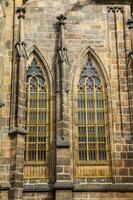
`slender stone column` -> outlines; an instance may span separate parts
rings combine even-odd
[[[2,136],[0,136],[0,156],[1,154],[2,142]],[[3,101],[1,99],[0,101],[0,108],[1,108],[5,105]],[[1,130],[1,115],[2,117],[1,109],[0,111],[0,132]]]
[[[57,17],[59,26],[59,44],[58,55],[56,73],[56,137],[56,146],[57,144],[56,153],[57,158],[56,163],[56,181],[55,185],[56,195],[56,199],[60,200],[71,199],[72,199],[72,195],[71,170],[71,159],[69,129],[69,113],[68,109],[69,99],[69,86],[68,82],[69,76],[68,72],[69,66],[69,62],[67,52],[66,42],[65,35],[65,21],[68,19],[63,15],[59,15],[61,16]]]
[[[57,69],[58,73],[56,79],[57,77],[56,84],[57,82],[56,86],[57,98],[58,99],[56,102],[58,107],[57,112],[58,112],[57,125],[57,146],[60,147],[69,147],[70,145],[69,139],[68,114],[68,95],[69,91],[68,84],[68,72],[69,62],[67,54],[67,50],[65,38],[65,31],[64,26],[65,28],[65,23],[66,17],[62,15],[56,18],[59,20],[60,31],[59,36],[59,43],[58,58]]]
[[[130,114],[131,128],[132,134],[131,132],[133,138],[133,90],[132,92],[133,84],[133,14],[131,18],[131,19],[128,20],[127,24],[130,31],[131,43],[131,52],[130,50],[128,57],[129,55],[129,58],[127,70],[128,81],[129,95],[129,102],[130,110],[129,108]]]
[[[25,82],[26,84],[25,77],[26,53],[25,49],[24,34],[24,28],[23,23],[25,15],[25,8],[21,7],[17,9],[17,10],[19,22],[19,36],[18,41],[15,46],[15,58],[16,62],[14,66],[17,69],[15,70],[16,74],[15,75],[16,79],[14,82],[14,86],[16,89],[16,94],[14,102],[15,102],[15,110],[14,123],[14,127],[10,130],[9,135],[11,139],[11,162],[10,177],[11,189],[9,195],[11,200],[22,200],[23,198],[23,175],[24,155],[24,147],[26,131],[25,128]]]

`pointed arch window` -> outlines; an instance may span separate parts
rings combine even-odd
[[[27,98],[26,99],[27,101],[26,105],[27,109],[26,114],[26,128],[28,133],[26,138],[25,145],[25,163],[24,174],[25,178],[42,178],[47,179],[48,177],[48,168],[49,162],[48,164],[49,150],[49,89],[47,81],[47,78],[37,60],[37,59],[34,58],[32,62],[27,71],[27,85],[26,94]]]
[[[106,84],[103,77],[101,71],[100,73],[99,67],[97,63],[89,53],[88,55],[88,59],[85,66],[82,69],[79,79],[77,88],[76,101],[77,108],[76,117],[76,129],[77,137],[76,135],[77,140],[76,147],[76,179],[86,179],[89,181],[102,180],[106,179],[110,180],[111,174],[111,169],[110,146],[110,140],[108,115],[108,110],[107,101],[108,101],[106,88]]]

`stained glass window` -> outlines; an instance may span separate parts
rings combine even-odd
[[[90,54],[88,60],[85,66],[83,67],[79,78],[76,102],[77,102],[76,123],[77,140],[76,155],[76,177],[80,179],[81,178],[92,180],[99,178],[100,179],[106,178],[110,178],[110,140],[109,133],[108,112],[106,86],[105,82],[103,77],[98,69],[98,65]]]
[[[44,74],[42,69],[38,64],[36,59],[33,59],[33,60],[27,71],[27,88],[26,92],[27,98],[26,125],[26,128],[28,133],[26,138],[25,147],[25,167],[24,174],[26,178],[48,178],[48,168],[49,136],[49,111],[48,90],[48,85]]]

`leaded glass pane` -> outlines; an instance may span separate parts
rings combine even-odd
[[[33,60],[27,71],[27,88],[26,92],[27,96],[27,101],[26,122],[26,126],[28,134],[27,135],[25,145],[25,177],[26,178],[47,178],[46,174],[48,175],[48,171],[47,174],[46,171],[48,168],[48,161],[49,139],[49,128],[48,123],[49,113],[48,94],[48,90],[46,82],[45,77],[41,68],[38,64],[36,59],[33,59]],[[40,176],[41,170],[42,172],[41,177]]]
[[[105,178],[110,177],[110,169],[109,171],[110,163],[110,146],[109,141],[108,118],[108,114],[106,89],[104,79],[100,72],[99,73],[98,67],[95,61],[90,55],[88,61],[84,67],[80,74],[78,85],[77,100],[77,121],[76,123],[78,136],[77,134],[77,159],[76,176],[79,178]],[[103,169],[102,175],[100,173],[100,169]],[[91,166],[95,167],[92,170]],[[95,172],[96,167],[97,171]],[[104,171],[104,167],[106,170]],[[90,169],[90,174],[89,172]]]

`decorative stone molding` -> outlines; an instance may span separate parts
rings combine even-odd
[[[3,107],[5,105],[1,99],[0,102],[0,107]]]
[[[69,147],[70,146],[69,137],[69,136],[63,133],[59,133],[59,135],[57,132],[57,147]]]
[[[3,15],[6,16],[6,8],[8,5],[9,0],[0,0],[1,6],[2,4]]]
[[[65,22],[67,19],[67,17],[62,14],[57,17],[57,18],[59,21],[60,26],[61,25],[65,25],[67,23]]]
[[[129,5],[131,1],[132,0],[113,0],[115,1],[111,0],[95,0],[95,2],[101,4],[99,3],[110,4],[124,4]]]
[[[1,4],[2,2],[7,8],[9,1],[10,0],[1,0]]]
[[[11,186],[9,182],[1,182],[0,185],[0,190],[9,190]]]
[[[131,51],[128,53],[128,57],[133,59],[133,51]]]
[[[16,13],[18,13],[19,25],[19,41],[16,43],[15,48],[15,56],[18,57],[22,57],[27,58],[26,45],[25,41],[24,40],[24,26],[23,22],[24,23],[23,21],[25,17],[26,9],[23,7],[18,7]]]
[[[60,126],[57,131],[57,147],[68,147],[70,146],[69,135],[68,125],[67,112],[67,104],[63,102],[69,101],[68,100],[68,96],[67,95],[69,91],[68,84],[68,76],[69,78],[68,72],[68,68],[70,64],[69,61],[67,51],[66,41],[65,34],[65,28],[67,17],[61,14],[61,15],[57,17],[59,28],[59,39],[58,52],[57,65],[60,70],[59,71],[59,75],[57,79],[60,80],[60,84],[56,89],[56,91],[60,97],[60,102],[58,102],[60,109],[60,113],[59,115],[61,116],[58,122],[59,125],[60,123]],[[66,130],[67,128],[67,132]]]
[[[17,57],[17,62],[12,66],[17,68],[16,69],[15,79],[13,83],[16,88],[16,96],[14,97],[13,98],[15,106],[13,118],[14,118],[14,123],[10,129],[9,134],[11,141],[11,159],[10,176],[10,180],[11,188],[9,194],[9,199],[20,200],[24,199],[23,198],[23,174],[24,158],[25,138],[26,133],[25,126],[25,117],[24,119],[25,113],[25,108],[24,110],[25,102],[25,89],[26,85],[25,80],[25,73],[26,69],[25,68],[26,60],[26,56],[25,51],[26,53],[24,38],[24,26],[25,8],[23,7],[19,7],[16,12],[17,14],[18,12],[19,25],[19,29],[18,37],[19,35],[18,41],[15,46],[16,53]],[[18,180],[17,176],[18,178],[19,176],[19,182]]]
[[[112,12],[115,13],[116,11],[116,13],[120,12],[123,13],[124,11],[124,7],[118,6],[111,6],[107,7],[108,12]]]
[[[73,191],[76,192],[132,192],[133,190],[133,185],[131,184],[111,184],[105,183],[107,184],[74,184],[74,186]]]
[[[10,137],[13,137],[18,134],[23,135],[25,136],[27,133],[28,132],[24,129],[20,127],[21,128],[17,127],[19,128],[15,128],[9,131],[8,133]]]
[[[61,182],[59,183],[55,183],[53,186],[54,190],[72,190],[74,187],[73,183],[67,182],[63,183],[65,182]]]
[[[15,57],[27,57],[26,48],[26,43],[25,42],[19,43],[21,42],[17,42],[15,46]]]
[[[72,190],[74,192],[133,192],[133,185],[131,184],[107,184],[109,183],[101,184],[77,184],[60,182],[61,183],[55,183],[54,185],[44,184],[30,184],[32,183],[25,184],[24,182],[23,188],[24,192],[52,192],[58,190],[64,190],[62,191],[68,190]]]
[[[64,27],[66,24],[67,17],[65,17],[65,16],[61,14],[61,15],[56,18],[60,21],[58,23],[60,27],[60,36],[59,51],[59,56],[62,63],[64,63],[65,61],[66,65],[68,65],[70,64],[69,61],[67,53],[67,49],[65,39],[65,32]]]
[[[129,19],[128,18],[127,24],[129,29],[133,29],[133,18]]]
[[[50,192],[54,191],[53,186],[48,184],[42,183],[25,183],[24,182],[23,187],[24,192],[39,192],[37,191],[42,192]]]

